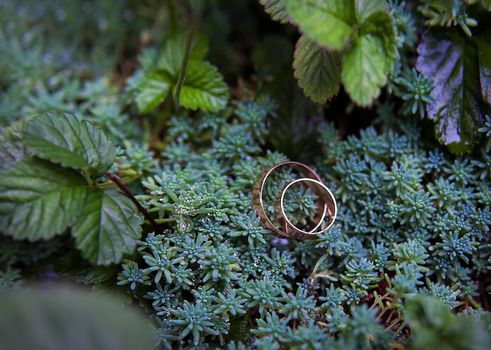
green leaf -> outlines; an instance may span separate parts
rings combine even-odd
[[[74,250],[61,256],[54,264],[55,271],[60,275],[77,283],[88,285],[95,285],[110,281],[114,281],[115,277],[120,271],[120,265],[99,266],[95,266],[83,259],[78,251]]]
[[[289,15],[299,26],[306,35],[320,44],[335,50],[343,47],[352,36],[355,23],[355,14],[354,1],[350,0],[309,0],[305,1],[293,0],[285,0],[286,9]]]
[[[72,114],[66,113],[48,113],[39,117],[35,118],[28,123],[24,133],[24,142],[35,155],[74,169],[87,169],[91,174],[98,175],[102,175],[110,168],[113,163],[115,150],[113,145],[102,131],[94,126],[86,120],[80,120]]]
[[[158,64],[158,69],[165,71],[176,80],[181,68],[185,52],[186,42],[188,38],[188,33],[187,31],[169,37],[165,42]],[[203,35],[196,35],[193,39],[189,56],[189,60],[203,60],[208,50],[208,41]]]
[[[428,117],[436,123],[435,132],[438,139],[454,153],[461,154],[471,150],[479,136],[478,130],[484,119],[485,114],[483,96],[489,86],[489,80],[482,73],[482,69],[479,50],[486,47],[482,44],[477,46],[475,40],[490,40],[485,38],[478,38],[472,39],[451,31],[445,32],[438,32],[434,31],[424,33],[418,48],[419,57],[417,63],[418,70],[433,81],[434,88],[431,94],[433,102],[427,105]]]
[[[147,76],[143,77],[142,82],[138,85],[137,90],[138,92],[135,99],[140,112],[145,113],[149,113],[161,103],[165,100],[170,90],[172,82],[172,78],[164,72],[160,71],[154,71]]]
[[[384,72],[388,74],[392,69],[394,61],[397,55],[396,35],[397,31],[394,19],[392,17],[388,12],[379,11],[373,13],[365,19],[365,20],[362,24],[361,31],[362,35],[371,35],[377,37],[381,41],[384,52],[385,64]]]
[[[207,62],[203,61],[191,60],[189,62],[185,80],[181,90],[180,98],[180,102],[183,107],[193,110],[199,109],[210,112],[215,112],[221,110],[226,106],[229,96],[228,88],[217,68]],[[174,94],[176,87],[174,87]]]
[[[383,45],[380,39],[371,35],[365,35],[357,38],[344,57],[342,65],[342,80],[346,90],[352,99],[358,104],[364,106],[370,105],[373,99],[379,95],[381,88],[386,84],[386,59]]]
[[[23,149],[21,143],[14,143],[7,141],[4,137],[0,137],[0,171],[8,168],[15,164],[18,161],[22,159],[23,155]]]
[[[264,11],[270,15],[271,19],[272,19],[281,23],[288,23],[289,19],[288,14],[285,7],[285,0],[259,0],[259,1],[264,7]]]
[[[225,107],[229,97],[228,88],[222,76],[214,66],[203,60],[207,50],[207,41],[199,35],[192,44],[185,76],[179,99],[182,106],[193,110],[199,109],[210,112],[215,112]],[[156,69],[144,75],[136,87],[136,103],[141,113],[149,113],[165,100],[171,92],[175,94],[178,78],[184,55],[187,37],[187,33],[183,33],[168,38],[163,49]]]
[[[371,16],[377,12],[388,13],[388,8],[386,0],[355,0],[355,10],[356,18],[358,23],[362,23]]]
[[[325,102],[339,91],[341,64],[341,58],[339,53],[325,49],[317,45],[314,41],[303,35],[298,41],[295,48],[293,65],[295,77],[298,81],[299,86],[303,89],[304,93],[314,101],[321,104]]]
[[[72,229],[72,233],[76,240],[76,245],[81,251],[83,257],[92,262],[103,265],[119,262],[125,253],[131,253],[134,249],[136,245],[135,240],[139,238],[141,234],[141,229],[142,219],[133,203],[129,199],[119,192],[115,190],[110,190],[104,191],[97,189],[93,189],[87,196],[84,207],[79,218]]]
[[[2,295],[0,299],[0,330],[1,348],[12,350],[40,349],[61,350],[69,349],[74,350],[132,350],[136,349],[147,350],[154,349],[154,333],[145,316],[131,307],[122,307],[122,303],[119,299],[109,296],[98,295],[86,290],[71,288],[64,286],[55,286],[48,288],[37,287],[14,294]]]
[[[0,173],[0,229],[17,239],[28,239],[32,241],[50,238],[65,231],[76,219],[82,208],[87,192],[87,185],[85,179],[77,172],[43,160],[30,158],[26,158]]]

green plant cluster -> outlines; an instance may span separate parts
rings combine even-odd
[[[34,281],[50,286],[60,280],[91,286],[95,293],[119,295],[122,303],[144,310],[147,320],[124,315],[125,309],[106,311],[96,298],[88,304],[86,320],[111,318],[116,328],[133,330],[132,342],[148,341],[147,323],[151,325],[156,349],[489,349],[491,345],[490,287],[491,265],[491,66],[488,0],[365,1],[361,0],[157,1],[2,1],[0,13],[0,302],[9,311],[0,320],[3,327],[13,315],[32,313],[40,319],[66,320],[65,309],[90,296],[68,296],[62,288],[57,293],[64,306],[56,311],[56,298],[41,292],[19,293]],[[335,226],[310,241],[279,238],[263,227],[252,206],[254,185],[263,170],[286,160],[299,160],[313,167],[337,199],[338,215]],[[304,227],[313,223],[319,198],[311,189],[296,185],[286,192],[285,211],[293,224]],[[277,225],[276,208],[281,190],[300,174],[285,168],[271,176],[264,191],[265,211]],[[19,327],[27,334],[35,334],[36,321],[26,316]],[[72,338],[79,323],[62,322]],[[98,322],[92,339],[105,339]],[[12,344],[22,343],[24,337],[12,338],[8,331]]]

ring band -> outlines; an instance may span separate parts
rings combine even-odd
[[[253,207],[257,214],[263,227],[271,230],[274,234],[288,238],[292,238],[288,232],[288,224],[289,220],[285,217],[279,219],[284,222],[284,231],[281,229],[275,226],[268,216],[264,208],[263,195],[266,181],[273,172],[279,168],[289,166],[303,174],[308,178],[317,181],[321,184],[321,179],[313,169],[302,163],[293,161],[289,161],[280,163],[263,171],[253,188]],[[325,203],[323,209],[323,213],[319,223],[323,222],[327,209],[327,203]],[[318,225],[313,229],[315,230],[320,226]]]
[[[287,184],[283,190],[280,197],[280,212],[277,214],[285,221],[287,226],[293,230],[293,234],[289,234],[289,236],[298,239],[315,238],[315,236],[329,230],[333,225],[337,215],[337,205],[333,194],[322,182],[311,178],[300,178]],[[323,214],[322,218],[313,230],[307,231],[298,228],[291,222],[285,212],[284,203],[285,195],[289,188],[299,182],[307,182],[309,187],[320,197],[323,199],[324,207],[324,212],[327,205],[329,216],[328,225],[319,231],[315,231],[322,225],[325,215]],[[286,231],[289,231],[287,227]],[[320,187],[321,191],[318,190]]]

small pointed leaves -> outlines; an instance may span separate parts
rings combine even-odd
[[[63,166],[86,171],[92,175],[98,176],[103,174],[110,168],[113,163],[115,150],[113,145],[102,131],[94,126],[89,122],[85,120],[80,120],[72,114],[66,113],[48,113],[28,121],[24,134],[24,142],[34,154],[40,157],[62,165]]]

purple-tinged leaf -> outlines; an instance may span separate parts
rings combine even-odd
[[[428,117],[436,123],[435,132],[440,142],[448,146],[451,152],[461,154],[470,151],[473,147],[478,137],[477,130],[482,123],[485,114],[484,109],[484,103],[481,92],[482,83],[480,77],[479,56],[476,41],[448,31],[444,32],[428,31],[423,34],[422,40],[418,47],[419,56],[417,63],[418,70],[433,81],[434,88],[431,95],[433,102],[427,106]],[[486,81],[484,86],[488,86],[490,81]]]

